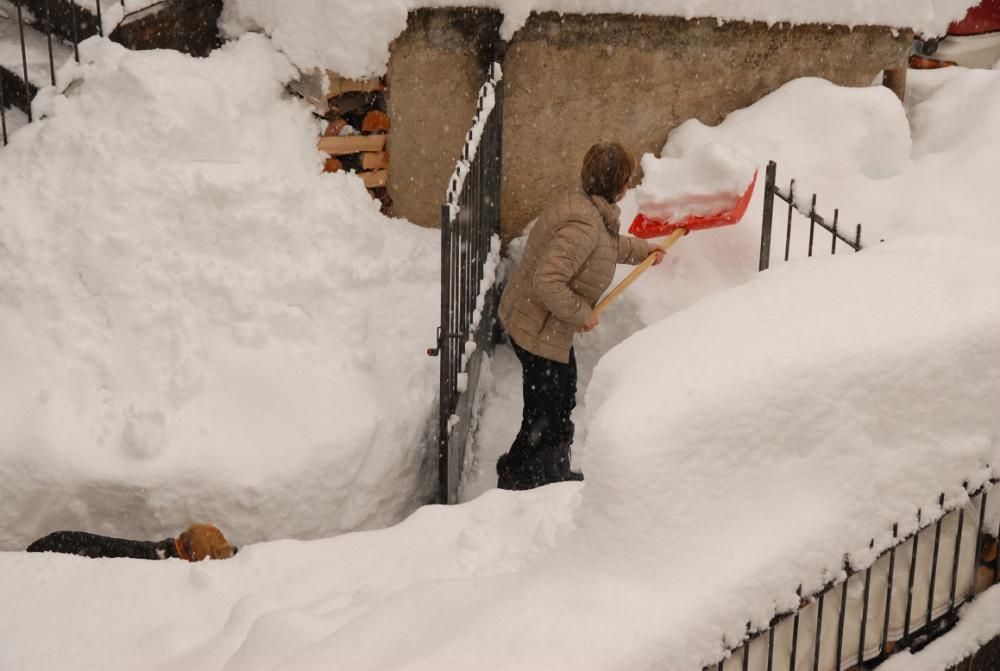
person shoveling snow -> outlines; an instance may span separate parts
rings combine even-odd
[[[644,240],[619,235],[620,211],[615,203],[625,195],[636,166],[634,157],[620,143],[593,145],[584,157],[580,188],[560,196],[542,213],[528,237],[523,256],[502,296],[498,315],[523,369],[523,414],[520,429],[509,451],[497,460],[498,487],[504,489],[529,489],[554,482],[583,479],[581,474],[570,471],[570,450],[575,428],[570,417],[576,402],[577,367],[573,347],[573,334],[591,331],[599,322],[593,306],[612,280],[617,263],[638,264],[648,257],[651,264],[660,263],[664,255]]]
[[[583,160],[581,189],[560,197],[543,213],[529,235],[523,256],[501,299],[500,318],[523,369],[523,414],[520,429],[509,451],[497,460],[498,488],[527,489],[554,482],[582,479],[582,475],[570,470],[570,450],[575,429],[570,416],[575,405],[577,371],[572,341],[574,334],[593,331],[604,308],[648,267],[660,263],[668,246],[690,228],[702,228],[738,221],[752,188],[745,180],[748,162],[737,153],[718,146],[693,154],[691,159],[642,159],[647,178],[641,191],[649,211],[659,217],[679,217],[670,238],[657,247],[640,238],[660,236],[659,221],[635,237],[619,236],[620,201],[635,170],[635,160],[625,148],[616,143],[593,145]],[[611,282],[617,262],[639,266],[600,303],[594,304]],[[734,184],[739,185],[736,197],[730,197]]]

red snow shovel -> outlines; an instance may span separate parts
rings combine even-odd
[[[755,171],[753,178],[741,196],[735,202],[731,208],[718,213],[707,215],[689,215],[676,222],[647,217],[641,213],[637,214],[629,228],[629,232],[637,237],[645,239],[667,236],[655,249],[665,252],[681,237],[692,231],[734,224],[740,221],[748,206],[756,182],[757,172]],[[640,264],[602,299],[594,309],[593,314],[599,315],[652,264],[656,256],[651,252]]]

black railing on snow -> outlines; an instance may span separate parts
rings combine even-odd
[[[6,107],[16,105],[15,98],[19,99],[29,122],[34,121],[30,103],[39,88],[30,81],[27,43],[25,37],[25,28],[26,22],[21,3],[15,1],[17,29],[20,44],[21,66],[19,75],[23,77],[20,83],[10,82],[0,71],[0,146],[6,146],[8,142],[8,127],[6,115]],[[56,60],[53,49],[53,39],[61,40],[52,17],[52,3],[58,0],[45,0],[45,15],[35,16],[32,24],[40,29],[46,35],[48,57],[49,83],[56,86]],[[77,0],[62,0],[69,5],[71,20],[68,38],[73,48],[74,59],[79,63],[80,24]],[[101,1],[95,0],[96,30],[99,36],[104,36]],[[156,5],[164,4],[169,0],[160,1],[123,15],[123,21],[133,15],[141,13]],[[121,7],[125,9],[125,0],[120,0]]]
[[[490,66],[487,80],[480,89],[474,122],[467,134],[461,157],[450,181],[442,211],[441,235],[442,263],[441,325],[437,335],[437,347],[428,353],[440,356],[440,382],[438,448],[439,464],[439,502],[457,503],[467,445],[475,428],[478,379],[483,356],[492,344],[496,327],[497,291],[492,270],[499,260],[502,91],[502,71],[498,62]]]
[[[1000,579],[1000,553],[986,558],[983,545],[988,491],[998,480],[992,480],[969,491],[964,487],[967,497],[948,503],[941,493],[934,511],[917,510],[914,531],[899,537],[900,524],[893,525],[891,545],[872,562],[853,565],[846,555],[842,574],[818,591],[806,596],[798,589],[801,600],[797,608],[775,616],[766,627],[754,630],[748,623],[746,639],[734,646],[728,646],[726,655],[702,671],[834,671],[871,669],[891,654],[907,648],[914,652],[951,628],[958,619],[957,609]],[[898,569],[900,560],[906,562],[905,577]],[[988,535],[1000,537],[1000,529],[990,530]]]
[[[792,229],[793,211],[810,221],[807,245],[805,252],[807,256],[813,256],[817,228],[830,234],[830,254],[836,254],[839,241],[855,252],[861,251],[861,224],[856,225],[853,240],[845,236],[839,224],[839,210],[835,209],[833,218],[830,222],[816,211],[817,195],[812,194],[809,209],[805,212],[796,201],[795,180],[790,180],[787,194],[776,185],[776,165],[774,161],[769,161],[766,171],[759,267],[760,271],[766,270],[770,265],[771,253],[772,227],[775,196],[788,204],[784,253],[784,260],[788,261],[792,253]]]
[[[955,624],[958,607],[974,598],[978,589],[1000,581],[1000,552],[990,561],[989,575],[981,581],[983,559],[981,555],[988,491],[997,480],[978,486],[950,504],[941,493],[935,511],[917,510],[915,521],[892,525],[892,541],[873,561],[854,564],[846,554],[840,575],[808,595],[798,586],[799,604],[791,610],[777,615],[763,628],[755,628],[748,622],[744,639],[736,644],[726,644],[720,660],[704,667],[704,671],[839,671],[870,668],[901,649],[917,650]],[[772,161],[767,166],[759,265],[761,272],[770,266],[774,197],[788,204],[783,259],[792,258],[792,212],[809,219],[809,235],[795,255],[813,256],[817,229],[830,234],[830,254],[837,254],[839,241],[854,253],[861,250],[861,225],[857,223],[852,240],[844,236],[839,224],[839,210],[830,222],[816,211],[816,194],[812,194],[807,212],[796,202],[794,178],[785,193],[776,185],[776,164]],[[947,572],[940,576],[939,567],[942,556],[946,558]],[[896,569],[900,560],[906,562],[905,576]],[[914,529],[900,537],[900,526]]]

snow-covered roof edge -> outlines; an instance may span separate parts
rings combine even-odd
[[[925,34],[943,34],[950,23],[961,18],[977,0],[823,0],[759,0],[753,3],[739,0],[384,0],[377,3],[358,3],[353,0],[300,0],[295,3],[275,3],[270,0],[226,0],[220,27],[228,36],[235,37],[250,30],[261,30],[269,35],[283,52],[304,71],[323,66],[351,78],[385,74],[388,61],[389,45],[405,28],[407,14],[410,9],[444,7],[484,7],[497,9],[505,14],[500,37],[509,40],[533,12],[554,11],[564,13],[620,13],[697,18],[713,18],[723,21],[762,21],[767,23],[829,24],[853,27],[867,25],[913,30]]]

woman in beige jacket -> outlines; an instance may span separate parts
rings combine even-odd
[[[652,252],[658,254],[654,264],[660,263],[664,254],[642,239],[619,235],[619,208],[614,204],[624,196],[635,169],[635,159],[621,144],[594,144],[585,156],[581,173],[581,188],[559,196],[539,217],[530,233],[521,260],[502,294],[499,318],[522,365],[524,409],[520,430],[509,451],[497,461],[498,487],[508,489],[528,489],[553,482],[583,479],[582,474],[570,471],[570,451],[574,430],[570,416],[575,405],[577,373],[573,345],[574,333],[590,332],[599,322],[592,308],[611,283],[617,263],[638,264]]]

